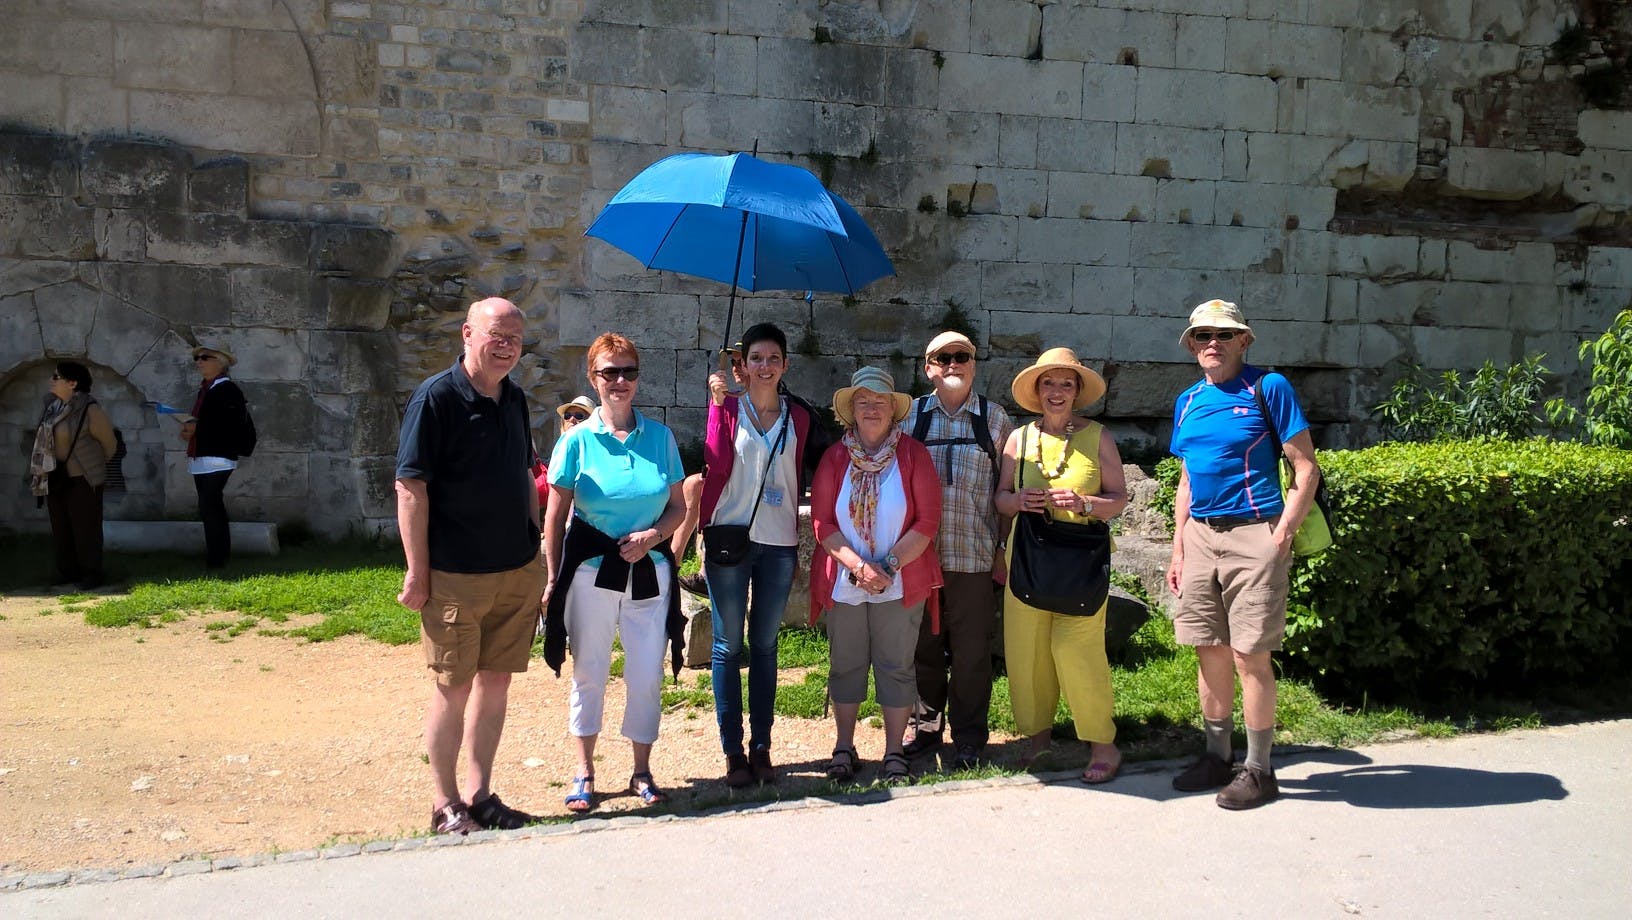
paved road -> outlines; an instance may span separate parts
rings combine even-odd
[[[778,918],[1105,917],[1627,917],[1632,892],[1632,720],[1437,741],[1418,741],[1299,754],[1279,764],[1283,801],[1250,813],[1224,813],[1206,796],[1178,796],[1170,790],[1171,765],[1146,765],[1097,790],[1072,782],[913,791],[890,801],[739,812],[666,822],[622,819],[599,831],[276,865],[182,877],[85,884],[0,895],[0,917],[439,917],[477,915],[556,917]],[[967,854],[940,872],[923,872],[918,858],[952,850]]]

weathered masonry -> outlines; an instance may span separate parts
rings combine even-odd
[[[1540,352],[1576,386],[1575,344],[1632,302],[1632,5],[1584,0],[1110,0],[1102,3],[1007,0],[9,0],[0,45],[0,356],[0,435],[13,444],[32,426],[51,359],[87,358],[118,423],[139,433],[140,467],[115,516],[185,515],[191,506],[173,435],[139,403],[186,398],[188,342],[223,340],[244,359],[237,372],[271,441],[234,482],[235,509],[328,532],[391,525],[390,453],[400,401],[415,381],[452,361],[461,310],[475,296],[503,293],[529,312],[529,352],[516,376],[542,408],[582,390],[582,348],[602,329],[621,329],[643,346],[642,400],[683,435],[700,432],[708,347],[719,338],[727,290],[716,284],[647,272],[581,231],[600,207],[638,169],[669,152],[748,150],[812,168],[864,213],[900,270],[852,302],[787,294],[749,297],[744,319],[782,322],[797,349],[791,383],[820,400],[861,361],[881,362],[913,381],[921,342],[943,325],[965,325],[983,346],[985,389],[1004,399],[1009,377],[1046,345],[1069,344],[1107,375],[1106,415],[1126,438],[1161,443],[1171,395],[1194,375],[1174,340],[1190,305],[1211,295],[1241,301],[1260,334],[1253,360],[1289,371],[1304,389],[1325,444],[1365,440],[1367,409],[1405,361],[1446,369]],[[19,451],[0,451],[0,519],[8,529],[44,526],[21,484]]]

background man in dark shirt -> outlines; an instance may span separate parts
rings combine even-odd
[[[425,723],[426,744],[434,785],[432,831],[464,834],[479,828],[515,828],[536,819],[504,805],[489,785],[506,713],[511,674],[526,671],[545,577],[539,554],[539,506],[531,474],[531,427],[525,396],[507,377],[522,355],[524,316],[511,302],[494,297],[473,304],[462,327],[463,356],[451,367],[418,386],[407,406],[400,434],[396,484],[399,526],[407,567],[398,601],[421,614],[423,648],[436,681]],[[459,792],[456,760],[462,747],[467,753],[466,796]]]

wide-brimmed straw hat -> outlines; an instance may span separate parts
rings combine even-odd
[[[1037,386],[1038,379],[1045,373],[1052,370],[1069,370],[1078,376],[1077,394],[1072,406],[1074,410],[1083,408],[1099,400],[1106,393],[1106,384],[1101,376],[1081,363],[1071,349],[1066,347],[1055,347],[1043,352],[1034,364],[1024,369],[1015,377],[1011,386],[1011,394],[1016,403],[1029,412],[1041,414],[1042,408]]]
[[[231,366],[236,363],[236,358],[231,352],[223,348],[212,346],[200,345],[192,349],[191,354],[194,359],[203,354],[211,354],[221,359],[225,366]]]
[[[1251,330],[1245,321],[1243,312],[1236,304],[1218,299],[1213,299],[1195,306],[1190,315],[1189,324],[1180,336],[1181,345],[1185,343],[1194,330],[1200,328],[1241,330],[1251,335]]]
[[[555,411],[559,418],[564,419],[567,411],[571,408],[582,408],[586,413],[593,414],[596,408],[595,403],[587,397],[580,395],[569,401],[557,406]]]
[[[911,397],[895,390],[893,378],[886,370],[865,365],[853,374],[850,386],[841,388],[834,393],[832,407],[836,417],[847,429],[855,424],[852,408],[852,399],[857,390],[865,389],[877,393],[890,395],[894,403],[893,421],[898,422],[905,418],[911,407]]]

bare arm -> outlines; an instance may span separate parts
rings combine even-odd
[[[428,600],[431,584],[431,574],[428,543],[428,525],[429,513],[427,483],[422,479],[398,479],[395,483],[397,498],[399,531],[405,555],[406,567],[399,603],[411,610],[422,611]]]
[[[544,550],[547,577],[546,598],[554,581],[559,577],[567,518],[574,499],[574,490],[552,484],[550,497],[547,503],[543,529]]]
[[[1190,516],[1190,488],[1187,471],[1181,466],[1181,475],[1176,491],[1174,503],[1174,526],[1170,566],[1167,573],[1167,580],[1170,591],[1176,596],[1181,596],[1182,573],[1184,556],[1183,534]]]

